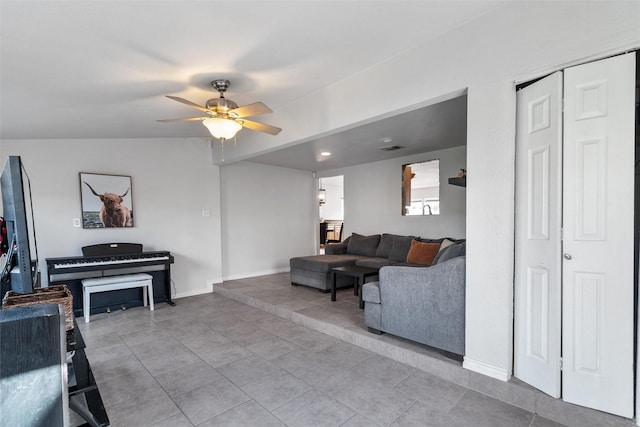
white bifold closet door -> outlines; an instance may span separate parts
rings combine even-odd
[[[516,233],[515,328],[515,375],[552,396],[581,405],[627,417],[633,417],[633,336],[634,288],[633,279],[634,155],[634,120],[635,54],[628,54],[566,69],[525,88],[518,93]],[[556,98],[559,87],[563,97]]]
[[[515,376],[554,397],[560,397],[561,317],[561,210],[562,142],[562,94],[563,72],[557,72],[519,91],[517,97],[516,181],[515,256],[515,315],[514,372]]]

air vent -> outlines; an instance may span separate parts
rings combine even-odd
[[[390,145],[388,146],[380,147],[380,150],[385,151],[393,151],[398,150],[404,148],[403,146],[397,145]]]

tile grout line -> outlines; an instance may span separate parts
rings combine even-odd
[[[230,287],[221,289],[214,285],[212,291],[224,297],[256,308],[297,324],[357,346],[448,381],[472,391],[498,400],[511,406],[533,413],[532,421],[537,417],[571,425],[570,419],[586,417],[590,421],[585,425],[594,425],[610,417],[611,425],[630,425],[628,419],[619,419],[615,416],[584,408],[575,408],[566,402],[555,400],[548,402],[546,397],[536,390],[532,390],[517,383],[510,382],[498,382],[473,371],[468,370],[420,351],[415,351],[404,346],[401,340],[398,345],[390,340],[373,339],[362,334],[360,330],[352,326],[341,326],[288,309],[277,306],[278,302],[270,303],[248,295],[237,293]],[[319,308],[331,309],[323,304],[316,304]],[[530,402],[533,398],[533,410]]]
[[[447,363],[391,344],[383,342],[375,338],[364,337],[364,342],[357,339],[363,337],[346,328],[316,319],[294,311],[282,309],[274,305],[243,294],[237,294],[230,290],[213,285],[213,291],[236,301],[258,308],[295,323],[365,349],[377,354],[437,376],[445,380],[457,383],[457,378],[447,377],[430,370],[422,369],[425,364],[435,366],[441,363]],[[397,357],[401,353],[405,358]],[[422,363],[418,364],[418,358]],[[466,387],[466,384],[458,384]]]

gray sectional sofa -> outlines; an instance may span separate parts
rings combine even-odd
[[[394,234],[377,234],[366,236],[354,233],[341,243],[335,243],[325,246],[325,253],[321,255],[315,255],[291,258],[289,264],[292,285],[303,285],[318,289],[324,292],[330,292],[333,278],[331,268],[349,265],[357,265],[365,267],[379,268],[391,265],[413,265],[406,261],[413,239],[423,243],[441,243],[446,240],[450,242],[461,242],[463,241],[448,238],[432,239],[426,239],[414,236],[405,236]],[[353,286],[353,280],[348,277],[338,276],[337,287]],[[439,252],[433,261],[434,265],[442,255]]]
[[[422,239],[418,237],[389,234],[379,234],[366,236],[354,233],[341,243],[325,245],[325,254],[290,258],[290,277],[292,285],[303,285],[319,289],[324,292],[328,292],[331,288],[332,282],[332,268],[341,266],[354,265],[377,268],[392,265],[407,265],[407,255],[410,249],[412,240],[430,243],[440,243],[445,239]],[[336,285],[338,288],[354,285],[350,277],[338,276]]]
[[[290,263],[291,285],[305,285],[329,292],[332,282],[332,268],[341,266],[354,265],[379,268],[379,280],[364,284],[361,297],[365,303],[365,323],[371,332],[379,334],[385,332],[461,356],[465,352],[465,278],[466,244],[464,240],[446,239],[421,239],[417,237],[387,234],[364,236],[355,233],[340,244],[326,245],[324,255],[291,258]],[[429,266],[412,264],[409,253],[413,240],[425,243],[439,243],[438,251]],[[353,281],[350,277],[338,276],[337,287],[353,286]]]

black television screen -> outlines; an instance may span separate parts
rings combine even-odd
[[[32,260],[28,222],[29,213],[24,199],[30,201],[30,191],[26,194],[23,182],[24,171],[20,156],[9,156],[0,178],[0,187],[2,195],[3,215],[6,222],[7,236],[9,247],[2,274],[2,282],[9,283],[12,290],[21,294],[32,293],[34,288],[37,284],[37,254]],[[27,185],[26,190],[31,190]],[[28,177],[26,179],[28,185]]]

